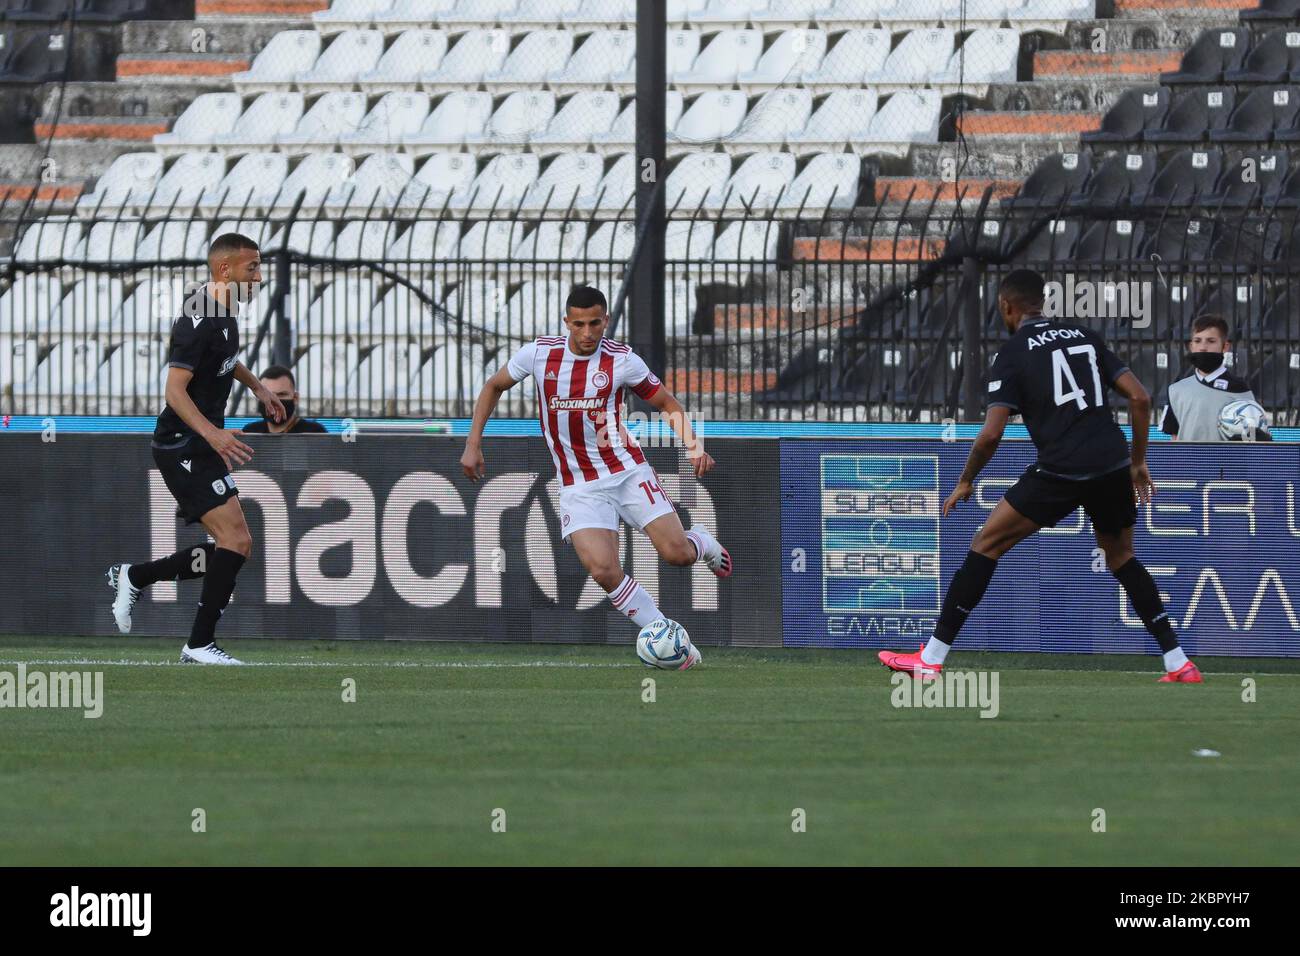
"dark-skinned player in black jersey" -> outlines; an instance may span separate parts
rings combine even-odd
[[[1145,503],[1156,492],[1145,460],[1152,402],[1144,386],[1091,329],[1043,317],[1044,280],[1031,270],[1015,270],[1000,283],[997,304],[1012,338],[999,352],[990,371],[988,414],[956,487],[943,503],[943,516],[971,497],[976,477],[994,455],[1011,414],[1019,412],[1038,451],[1038,459],[1006,493],[975,536],[965,560],[949,584],[933,636],[917,653],[881,652],[878,657],[886,667],[925,679],[939,674],[965,620],[983,598],[1001,556],[1040,528],[1053,526],[1081,506],[1089,516],[1108,568],[1126,591],[1136,611],[1161,648],[1166,672],[1161,683],[1202,683],[1201,673],[1182,650],[1152,576],[1134,554],[1135,500]],[[1128,400],[1132,433],[1132,450],[1111,415],[1107,401],[1107,389],[1114,388]]]
[[[277,422],[286,414],[279,398],[237,359],[239,348],[237,306],[254,300],[261,277],[258,245],[240,234],[228,233],[214,239],[208,253],[210,279],[190,293],[171,330],[164,409],[159,417],[152,441],[153,458],[186,523],[200,522],[214,540],[147,563],[114,565],[106,574],[115,593],[112,611],[121,633],[130,633],[133,608],[143,589],[159,581],[203,578],[201,596],[190,636],[181,653],[181,663],[241,664],[215,644],[215,626],[232,596],[238,572],[252,551],[252,540],[230,472],[252,459],[252,449],[238,438],[238,432],[225,429],[224,411],[235,379],[247,386]]]

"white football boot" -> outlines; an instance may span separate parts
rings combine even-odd
[[[181,652],[180,663],[185,664],[241,665],[245,663],[228,654],[214,643],[203,648],[193,649],[186,645]]]
[[[732,572],[732,563],[729,553],[703,525],[697,524],[692,526],[690,530],[704,542],[706,548],[703,558],[705,564],[718,578],[725,578],[730,576]]]
[[[686,660],[678,669],[681,670],[689,669],[702,663],[702,655],[691,641],[689,655]]]
[[[128,572],[131,564],[112,565],[106,573],[108,584],[116,592],[111,609],[120,632],[124,634],[130,633],[132,626],[132,610],[143,591],[130,583]]]

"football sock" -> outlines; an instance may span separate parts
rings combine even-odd
[[[1179,650],[1180,645],[1158,591],[1157,586],[1149,572],[1136,556],[1112,572],[1126,592],[1135,610],[1148,630],[1157,641],[1161,649],[1166,655]],[[1182,661],[1187,661],[1184,654]]]
[[[961,566],[954,575],[947,590],[932,641],[951,647],[969,615],[983,598],[997,565],[997,560],[970,550]],[[942,660],[928,660],[923,656],[927,663],[942,663]]]
[[[1163,653],[1164,666],[1169,673],[1178,670],[1190,661],[1180,646],[1171,650]]]
[[[199,604],[188,645],[193,650],[213,644],[216,624],[232,595],[237,575],[246,559],[241,553],[222,548],[214,548],[203,582]]]
[[[618,610],[628,616],[639,628],[643,628],[654,621],[664,617],[647,591],[629,575],[624,577],[622,581],[609,595],[611,601]]]
[[[188,580],[204,576],[213,556],[216,544],[206,541],[204,544],[182,549],[172,554],[154,561],[132,565],[127,572],[129,581],[135,588],[144,588],[161,581],[180,580]]]
[[[720,553],[721,548],[717,541],[708,531],[701,528],[694,528],[686,532],[686,537],[692,542],[697,552],[697,560],[704,560],[708,555]]]
[[[944,642],[935,637],[931,637],[923,649],[921,656],[923,663],[934,665],[942,665],[951,649],[951,645]]]

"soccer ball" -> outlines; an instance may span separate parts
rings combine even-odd
[[[688,632],[679,624],[671,619],[662,618],[652,622],[640,631],[636,644],[637,657],[648,666],[663,669],[680,669],[690,655],[691,647]]]
[[[1262,407],[1252,401],[1234,401],[1224,406],[1219,414],[1218,429],[1223,439],[1231,441],[1252,440],[1258,431],[1268,431],[1267,414]]]

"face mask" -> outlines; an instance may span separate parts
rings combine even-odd
[[[1187,358],[1193,367],[1204,373],[1210,373],[1219,368],[1224,363],[1224,353],[1216,352],[1190,352]]]
[[[282,421],[278,423],[274,422],[271,416],[271,412],[263,403],[259,403],[258,407],[260,416],[269,423],[278,424],[283,424],[290,421],[294,418],[296,407],[296,403],[290,399],[282,399],[281,402],[285,411],[285,415]]]

